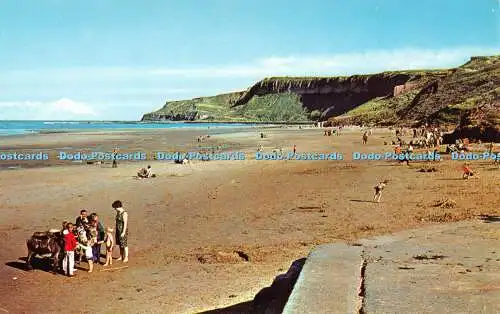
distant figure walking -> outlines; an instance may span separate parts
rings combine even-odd
[[[117,155],[117,150],[116,147],[113,151],[112,156],[112,168],[117,168],[117,163],[116,159]]]
[[[294,143],[293,150],[294,155],[296,152],[296,146]]]
[[[368,133],[366,132],[364,132],[362,140],[363,140],[363,144],[367,144],[368,137]]]
[[[373,201],[379,203],[382,195],[382,192],[386,186],[386,185],[388,182],[388,180],[385,180],[377,184],[374,188],[375,192]]]

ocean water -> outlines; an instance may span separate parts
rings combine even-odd
[[[182,122],[160,123],[117,121],[41,121],[27,120],[23,121],[5,120],[0,120],[0,136],[4,136],[30,134],[44,133],[61,132],[93,131],[106,130],[144,129],[185,128],[219,128],[252,126],[252,124],[234,123],[186,123]]]

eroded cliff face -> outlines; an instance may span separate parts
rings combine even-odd
[[[248,102],[253,96],[260,96],[271,93],[280,93],[291,92],[299,95],[304,106],[309,110],[318,110],[322,113],[320,120],[325,120],[332,116],[340,115],[374,98],[379,97],[393,95],[396,86],[404,85],[407,82],[420,79],[425,74],[417,73],[386,72],[372,75],[357,75],[345,77],[304,78],[296,77],[271,78],[265,79],[255,84],[244,93],[241,98],[236,101],[233,107],[242,106]]]
[[[492,103],[480,106],[476,108],[468,110],[463,114],[461,116],[460,122],[455,130],[451,133],[444,136],[444,142],[450,144],[454,143],[456,139],[465,138],[497,143],[500,142],[500,100],[497,100]]]
[[[233,116],[238,117],[239,111],[255,96],[262,96],[270,94],[293,93],[298,95],[304,107],[309,111],[318,110],[321,114],[319,120],[324,121],[330,117],[342,114],[374,98],[393,95],[395,87],[404,85],[413,80],[417,80],[426,75],[426,72],[385,72],[380,74],[366,75],[357,75],[345,77],[284,77],[268,78],[258,82],[251,87],[247,91],[193,99],[184,101],[167,102],[164,107],[157,111],[143,115],[142,121],[160,121],[164,120],[177,121],[185,120],[189,121],[201,119],[206,113],[200,110],[204,103],[209,103],[212,108],[216,106],[230,114],[225,116]]]

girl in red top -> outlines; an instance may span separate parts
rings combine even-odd
[[[72,223],[67,223],[67,229],[63,231],[64,237],[64,247],[65,255],[63,261],[63,270],[68,276],[73,277],[74,275],[74,252],[77,247],[78,243],[73,233],[73,229],[74,227]]]
[[[469,167],[467,163],[465,163],[462,167],[463,173],[463,177],[464,179],[468,179],[470,177],[475,175],[474,171]]]

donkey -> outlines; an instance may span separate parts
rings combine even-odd
[[[27,269],[32,270],[33,268],[31,261],[35,254],[42,255],[49,254],[52,256],[50,257],[52,264],[53,268],[53,272],[56,273],[58,269],[62,269],[62,262],[64,242],[63,236],[61,231],[57,230],[51,230],[47,232],[34,232],[30,239],[27,240],[27,244],[28,254],[26,260]]]

